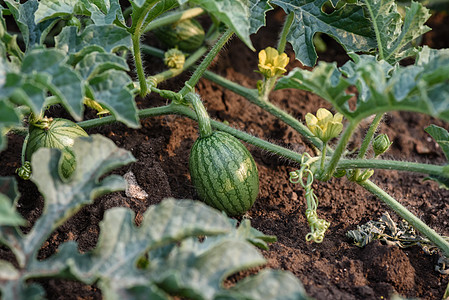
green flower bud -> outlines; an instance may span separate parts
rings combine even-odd
[[[185,56],[183,52],[175,48],[168,50],[165,54],[164,62],[169,68],[174,69],[182,69],[184,65],[185,61]]]
[[[373,149],[376,157],[384,153],[388,150],[392,143],[386,134],[381,134],[377,136],[376,136],[373,142]]]

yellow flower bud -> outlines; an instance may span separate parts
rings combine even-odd
[[[266,78],[270,78],[281,75],[286,72],[285,68],[289,61],[288,55],[284,53],[280,54],[276,49],[271,47],[267,47],[267,48],[259,52],[259,62],[258,66],[259,70]]]
[[[325,108],[319,108],[315,117],[311,112],[306,114],[305,118],[308,129],[309,128],[313,135],[317,137],[325,143],[331,139],[336,137],[342,132],[343,126],[342,121],[343,115],[339,113],[333,114]]]

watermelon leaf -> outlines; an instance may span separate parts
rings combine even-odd
[[[397,6],[394,0],[388,0],[386,1],[362,1],[366,8],[367,13],[372,21],[374,30],[376,34],[376,38],[379,57],[381,59],[393,63],[406,57],[417,54],[417,49],[411,47],[411,42],[431,29],[423,24],[431,17],[429,11],[421,4],[412,0],[410,6],[405,8],[405,15],[404,19],[398,11]]]
[[[367,51],[375,47],[375,35],[370,20],[365,17],[365,13],[363,7],[359,4],[346,4],[329,14],[323,11],[322,7],[328,0],[311,1],[301,0],[271,0],[270,3],[281,7],[287,14],[294,13],[294,19],[290,30],[287,36],[287,40],[293,47],[297,59],[305,65],[312,66],[316,64],[317,56],[313,42],[314,35],[318,32],[324,33],[332,37],[344,47],[346,51]],[[338,1],[334,1],[334,6]]]
[[[350,54],[353,59],[339,69],[335,64],[322,62],[312,71],[297,69],[292,70],[289,74],[279,80],[276,89],[287,88],[293,88],[304,89],[315,93],[330,102],[341,113],[348,119],[360,120],[374,114],[397,110],[403,110],[424,113],[444,120],[449,121],[449,88],[447,84],[449,77],[449,50],[445,49],[439,50],[434,50],[424,47],[419,54],[415,64],[404,67],[398,65],[393,66],[384,61],[378,61],[374,56]],[[351,86],[357,87],[358,93],[356,107],[349,108],[348,101],[353,95],[346,91]]]

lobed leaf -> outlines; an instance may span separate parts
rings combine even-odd
[[[295,69],[277,83],[276,89],[285,88],[295,88],[304,89],[315,93],[327,100],[341,113],[349,120],[360,120],[374,114],[397,110],[403,110],[423,113],[449,121],[449,87],[447,83],[449,79],[449,50],[430,50],[424,46],[415,64],[406,67],[392,66],[384,61],[377,61],[373,56],[350,54],[353,59],[340,68],[333,64],[321,62],[313,71]],[[347,94],[347,88],[354,85],[358,91],[357,101],[355,107],[349,108],[348,100],[355,95]]]
[[[116,20],[120,24],[124,24],[125,22],[120,5],[119,0],[87,0],[87,3],[85,5],[87,10],[90,12],[90,16],[96,25],[108,25],[113,24]]]
[[[67,0],[41,0],[37,9],[35,13],[35,18],[37,23],[47,20],[47,19],[64,16],[68,16],[79,13],[83,12],[83,5],[87,1]]]
[[[232,227],[225,217],[218,212],[201,203],[188,200],[182,200],[166,199],[161,204],[150,207],[144,215],[142,224],[138,228],[134,224],[134,214],[129,209],[121,208],[108,209],[100,226],[101,230],[97,246],[93,251],[83,255],[79,253],[74,243],[64,244],[55,256],[51,257],[49,262],[44,265],[49,267],[59,263],[70,265],[72,274],[85,283],[91,283],[98,280],[103,292],[113,295],[114,293],[118,295],[135,286],[148,285],[150,281],[147,272],[137,268],[137,261],[150,249],[156,249],[192,236],[222,234],[230,231]]]
[[[58,21],[54,18],[49,18],[44,22],[39,23],[36,19],[36,14],[38,10],[39,2],[36,0],[29,0],[22,4],[18,2],[11,0],[6,0],[5,2],[13,16],[22,34],[25,45],[27,50],[37,45],[42,45],[43,41],[42,42],[41,37],[45,37],[48,32],[53,26]]]
[[[322,8],[327,0],[312,1],[306,0],[271,0],[270,3],[280,6],[287,14],[294,13],[294,19],[290,30],[287,36],[287,40],[293,47],[297,59],[307,66],[312,66],[316,64],[317,56],[313,42],[313,36],[318,32],[324,33],[332,37],[344,47],[346,51],[367,51],[375,47],[375,38],[371,22],[365,17],[363,7],[357,4],[346,4],[329,14],[325,13]],[[331,3],[335,5],[339,1],[334,1]]]
[[[124,179],[115,175],[106,176],[100,182],[100,178],[113,169],[135,160],[130,153],[116,147],[114,143],[103,136],[94,135],[77,139],[73,147],[73,151],[77,160],[77,166],[71,178],[66,182],[59,177],[58,166],[61,155],[60,150],[43,148],[38,150],[33,156],[32,162],[33,174],[32,179],[46,200],[42,214],[28,234],[24,235],[18,228],[0,226],[0,234],[1,242],[8,246],[15,255],[20,267],[13,278],[0,272],[0,288],[5,299],[30,299],[31,295],[41,295],[42,287],[26,284],[27,278],[34,278],[52,276],[66,273],[68,265],[56,262],[50,265],[37,260],[37,254],[42,244],[56,227],[62,224],[66,219],[74,214],[82,207],[92,202],[94,198],[109,192],[126,188]]]
[[[73,117],[78,120],[81,120],[83,111],[82,100],[84,96],[84,88],[80,76],[71,68],[65,64],[66,55],[63,51],[55,49],[37,49],[29,52],[25,57],[23,61],[20,74],[24,82],[21,86],[16,88],[22,89],[29,98],[27,104],[36,112],[40,112],[44,104],[44,97],[47,92],[50,92],[58,98]]]
[[[261,26],[265,25],[265,14],[267,11],[272,9],[272,7],[267,0],[218,0],[214,1],[202,0],[191,0],[190,2],[203,8],[208,12],[224,23],[235,32],[238,37],[251,49],[255,50],[250,39],[249,35],[258,31]],[[178,0],[180,4],[184,3],[186,1]]]
[[[131,47],[131,37],[127,30],[113,25],[88,25],[82,33],[78,34],[76,27],[65,27],[55,39],[55,47],[71,54],[77,54],[84,50],[85,51],[88,46],[94,46],[97,51],[104,52],[115,52],[122,49],[126,49]],[[87,52],[92,52],[91,50]]]
[[[19,193],[17,187],[17,183],[14,177],[0,177],[0,226],[17,226],[26,224],[25,220],[17,213],[16,209],[16,205],[19,197]],[[2,269],[0,266],[0,270]]]
[[[115,116],[116,120],[124,123],[129,127],[136,128],[140,127],[139,118],[137,112],[137,107],[134,101],[132,93],[127,87],[131,82],[130,77],[124,72],[111,69],[98,75],[89,80],[89,85],[96,101],[103,105]]]
[[[150,263],[151,278],[160,286],[165,290],[172,291],[185,297],[197,299],[214,299],[216,293],[222,290],[222,284],[225,278],[233,273],[253,267],[259,266],[265,263],[263,256],[253,247],[246,242],[232,239],[227,239],[223,238],[214,243],[210,243],[205,248],[197,239],[190,239],[183,242],[180,246],[175,248],[163,259],[155,259]]]
[[[37,23],[42,22],[51,18],[66,17],[77,15],[89,15],[96,25],[108,25],[113,24],[116,20],[120,23],[124,23],[124,18],[121,9],[120,4],[118,0],[83,0],[79,1],[73,0],[65,0],[61,1],[49,0],[41,0],[35,15]]]
[[[402,59],[408,56],[416,54],[416,49],[411,48],[411,42],[431,29],[423,24],[430,18],[429,10],[425,8],[421,3],[411,1],[411,5],[405,8],[405,15],[404,20],[398,11],[397,6],[394,0],[382,0],[380,1],[362,1],[366,8],[367,13],[372,21],[376,37],[379,58],[387,61],[393,63]]]
[[[125,58],[110,53],[92,52],[83,57],[81,61],[76,65],[75,70],[78,71],[84,80],[88,80],[95,76],[104,72],[111,69],[128,72],[129,71],[129,67]]]
[[[234,286],[230,288],[230,291],[216,297],[215,300],[236,299],[265,299],[288,300],[305,300],[310,299],[306,294],[306,293],[300,281],[290,273],[284,272],[277,270],[262,270],[257,275],[248,277],[240,281]]]
[[[266,25],[266,13],[271,10],[273,10],[273,8],[268,0],[249,0],[250,10],[250,14],[249,18],[250,22],[250,28],[249,33],[252,34],[257,33],[260,28]]]

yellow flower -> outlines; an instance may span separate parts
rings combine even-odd
[[[283,53],[281,54],[275,49],[271,47],[267,47],[267,48],[259,52],[259,62],[258,66],[259,70],[265,77],[269,78],[281,75],[286,72],[285,68],[289,61],[287,54]]]
[[[326,109],[322,108],[317,110],[316,117],[313,114],[309,113],[306,114],[305,118],[307,126],[313,134],[325,143],[331,139],[337,137],[341,132],[343,128],[342,119],[343,119],[343,115],[339,113],[332,115],[332,113]]]

